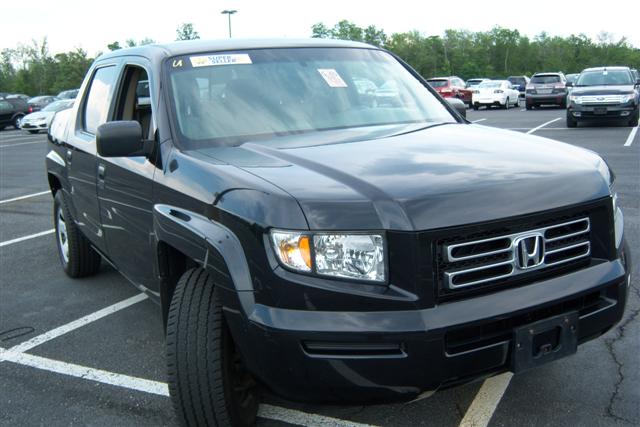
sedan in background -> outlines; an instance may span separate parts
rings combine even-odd
[[[455,76],[449,77],[438,77],[427,79],[428,83],[444,98],[457,98],[470,105],[471,103],[471,97],[472,91],[467,89],[465,86],[465,82],[460,78]]]
[[[481,83],[485,81],[489,81],[491,79],[487,78],[473,78],[466,81],[465,88],[469,89],[473,89],[479,85]]]
[[[525,98],[525,94],[527,83],[528,85],[530,81],[529,77],[522,75],[524,76],[509,76],[507,79],[512,85],[515,89],[519,91],[521,97]]]
[[[512,106],[517,106],[519,101],[519,91],[513,88],[512,84],[507,80],[492,80],[483,82],[474,89],[472,97],[472,103],[474,110],[478,110],[482,106],[489,108],[493,106],[497,106],[506,109],[510,108]]]
[[[1,130],[10,125],[16,129],[20,129],[21,122],[23,118],[29,111],[29,107],[26,101],[19,98],[9,98],[7,99],[0,99],[0,130]]]
[[[569,97],[569,103],[566,114],[566,121],[567,127],[576,127],[579,122],[613,120],[626,121],[629,126],[638,127],[640,110],[640,80],[633,78],[633,74],[628,67],[598,67],[586,69],[581,73]]]
[[[79,89],[73,89],[69,90],[66,90],[59,93],[56,97],[59,99],[75,99],[79,91]]]
[[[530,82],[526,87],[525,102],[526,100],[526,109],[529,110],[544,104],[551,104],[560,106],[562,108],[566,108],[567,91],[566,82],[566,78],[564,74],[560,72],[554,73],[537,73],[531,78]]]
[[[46,106],[40,111],[29,114],[22,119],[20,128],[34,134],[42,130],[46,131],[49,127],[56,113],[58,112],[72,107],[75,101],[74,99],[54,101]]]
[[[35,112],[41,110],[49,104],[59,99],[54,96],[37,96],[27,100],[30,108],[30,113]]]

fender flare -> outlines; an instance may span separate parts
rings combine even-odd
[[[173,206],[161,204],[156,204],[153,211],[154,221],[154,232],[158,243],[162,241],[170,245],[195,261],[205,269],[216,269],[209,260],[218,254],[226,264],[234,289],[229,290],[236,292],[242,310],[248,318],[253,313],[255,304],[254,291],[248,262],[239,239],[230,229],[197,213]]]

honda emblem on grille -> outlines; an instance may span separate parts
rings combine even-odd
[[[545,239],[541,233],[533,233],[516,237],[513,244],[514,252],[514,256],[516,259],[516,265],[518,269],[523,270],[534,268],[543,264],[545,256]]]

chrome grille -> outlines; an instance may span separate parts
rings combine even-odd
[[[549,267],[555,266],[588,257],[591,253],[590,230],[590,218],[582,218],[521,232],[478,240],[443,245],[446,267],[443,273],[444,286],[451,290],[489,283]],[[533,265],[528,264],[532,259]]]
[[[624,98],[624,95],[589,95],[581,97],[581,104],[621,104]]]

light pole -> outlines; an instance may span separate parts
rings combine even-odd
[[[220,13],[223,14],[227,14],[228,16],[228,20],[229,38],[233,37],[232,36],[231,29],[231,15],[236,13],[238,11],[236,10],[224,10]]]

